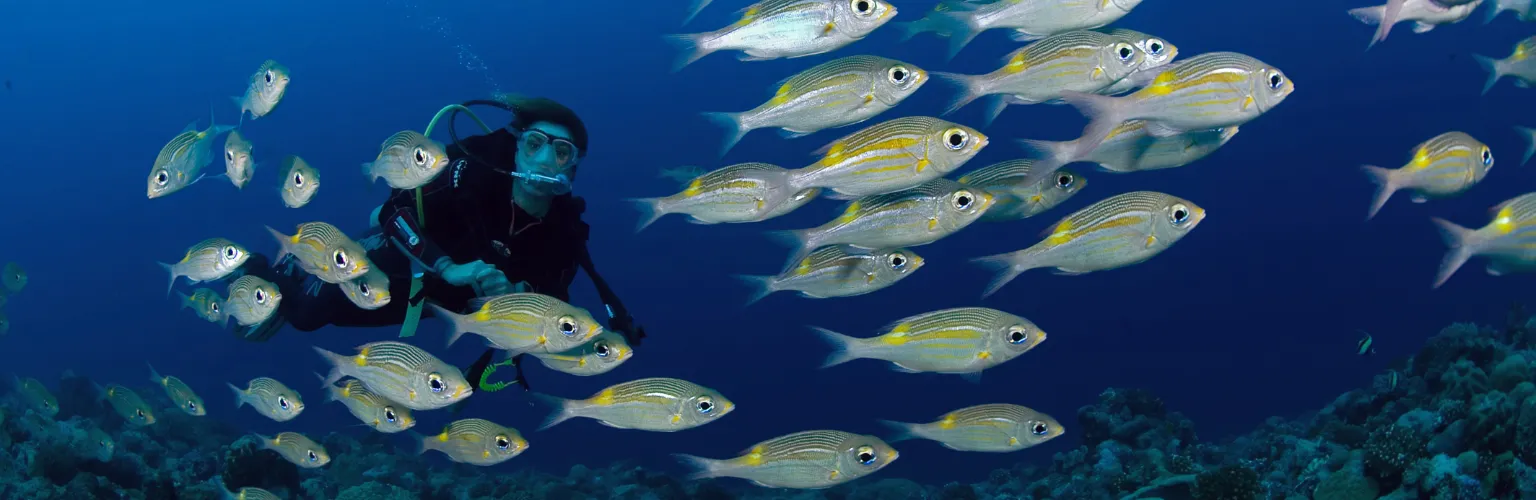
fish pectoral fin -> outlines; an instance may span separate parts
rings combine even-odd
[[[1145,248],[1151,248],[1157,244],[1158,238],[1154,235],[1148,235],[1145,241],[1146,243]]]
[[[1247,112],[1251,108],[1256,105],[1256,102],[1252,95],[1247,95],[1243,100],[1240,106],[1240,110]]]
[[[835,32],[836,28],[836,22],[827,22],[824,26],[820,33],[816,37],[820,38],[828,36]]]
[[[1414,26],[1412,30],[1414,33],[1421,34],[1433,30],[1435,27],[1435,25],[1422,22],[1415,22]]]

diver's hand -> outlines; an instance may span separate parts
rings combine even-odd
[[[463,264],[448,263],[444,257],[444,262],[439,268],[439,276],[445,281],[454,286],[469,286],[473,288],[477,296],[493,296],[507,293],[511,287],[510,283],[502,271],[489,264],[479,260]]]
[[[488,271],[484,271],[480,274],[476,276],[477,287],[479,296],[497,296],[506,294],[511,292],[512,286],[503,272],[498,269],[491,267]]]
[[[635,323],[633,318],[627,315],[610,319],[608,329],[620,333],[632,347],[638,346],[646,335],[644,327]]]

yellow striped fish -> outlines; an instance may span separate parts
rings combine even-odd
[[[681,54],[672,68],[674,72],[709,54],[723,50],[742,51],[741,61],[755,61],[808,56],[830,52],[862,39],[897,15],[896,7],[882,0],[761,0],[743,10],[741,20],[713,32],[669,35],[665,39],[679,47]]]
[[[1064,432],[1063,426],[1050,416],[1026,407],[1009,404],[985,404],[952,411],[929,423],[906,423],[890,421],[881,421],[900,433],[889,442],[897,442],[910,439],[924,439],[936,441],[948,448],[959,451],[988,452],[1010,452],[1036,446],[1059,436]]]
[[[1147,121],[1147,132],[1154,137],[1167,137],[1191,131],[1215,129],[1243,124],[1274,108],[1295,90],[1294,82],[1278,69],[1252,57],[1232,52],[1215,52],[1197,55],[1166,67],[1141,89],[1123,97],[1067,92],[1062,96],[1091,119],[1079,146],[1079,155],[1096,149],[1114,129],[1126,121],[1139,119]]]
[[[268,59],[251,76],[245,94],[231,98],[241,110],[241,120],[248,111],[254,120],[264,116],[274,110],[286,93],[286,89],[291,81],[291,74],[287,67],[273,60]]]
[[[875,359],[890,362],[895,370],[910,373],[923,372],[961,374],[972,380],[978,380],[981,372],[1013,359],[1045,341],[1047,334],[1027,319],[994,309],[973,307],[934,311],[901,319],[882,329],[886,333],[870,338],[854,338],[821,327],[812,327],[835,347],[822,368],[838,365],[857,359]]]
[[[1453,197],[1466,191],[1481,181],[1493,166],[1495,159],[1487,145],[1463,132],[1451,131],[1434,137],[1416,146],[1411,160],[1399,169],[1391,170],[1371,165],[1363,165],[1362,169],[1376,186],[1377,190],[1368,213],[1367,220],[1374,217],[1394,193],[1400,190],[1409,190],[1414,203],[1423,203],[1433,198]]]
[[[409,190],[426,185],[436,178],[447,166],[449,162],[448,155],[443,145],[413,130],[408,130],[394,133],[382,143],[381,150],[373,162],[364,163],[361,168],[371,184],[382,177],[392,189]]]
[[[305,408],[301,395],[279,381],[266,377],[259,377],[249,381],[245,389],[228,383],[228,387],[234,392],[237,409],[248,404],[259,413],[275,421],[285,422],[298,416]]]
[[[531,352],[543,365],[550,369],[577,376],[592,376],[609,372],[632,357],[634,352],[622,335],[612,331],[605,331],[588,342],[574,349],[559,353]]]
[[[223,324],[226,320],[223,310],[224,297],[220,296],[216,291],[209,288],[198,288],[190,295],[178,292],[182,309],[192,309],[201,318],[210,322]]]
[[[1055,268],[1059,274],[1074,275],[1123,267],[1146,261],[1170,247],[1181,239],[1206,217],[1205,210],[1189,201],[1167,194],[1148,191],[1136,191],[1107,198],[1064,218],[1047,231],[1044,240],[1024,250],[974,259],[976,263],[1000,269],[999,273],[982,297],[989,296],[1026,270],[1047,267]]]
[[[1481,93],[1485,94],[1503,77],[1510,76],[1515,78],[1515,86],[1522,88],[1530,88],[1536,81],[1536,35],[1522,40],[1516,44],[1510,56],[1500,60],[1495,60],[1485,56],[1474,54],[1475,60],[1490,74]]]
[[[308,222],[297,225],[295,234],[287,235],[269,226],[265,227],[282,248],[273,260],[279,261],[291,253],[305,271],[328,283],[342,283],[362,276],[373,267],[364,248],[335,226],[324,222]]]
[[[233,317],[240,326],[247,326],[260,323],[270,318],[276,311],[281,303],[282,295],[277,287],[273,284],[253,275],[244,275],[230,283],[227,293],[227,298],[223,308],[228,317]]]
[[[182,380],[173,376],[163,376],[154,369],[152,365],[149,365],[150,375],[150,380],[163,388],[170,399],[180,410],[192,416],[202,416],[206,414],[202,399]]]
[[[283,500],[283,497],[277,495],[269,491],[255,487],[248,487],[240,488],[235,491],[228,490],[224,485],[221,478],[216,477],[213,481],[223,494],[222,498],[225,500]]]
[[[373,429],[385,433],[394,433],[406,430],[414,426],[416,422],[410,409],[403,406],[396,407],[395,403],[371,391],[362,383],[355,379],[347,379],[340,385],[326,384],[327,394],[327,402],[340,401],[352,415]]]
[[[828,245],[846,244],[865,249],[898,248],[923,245],[937,241],[964,228],[979,219],[994,203],[995,197],[986,191],[939,177],[910,190],[861,198],[850,203],[839,217],[817,228],[774,232],[769,235],[797,249],[791,262],[799,261],[813,249]]]
[[[816,163],[789,172],[790,184],[795,190],[813,187],[829,188],[846,197],[854,197],[890,193],[914,187],[944,176],[960,167],[988,144],[988,137],[974,129],[933,117],[903,117],[875,124],[828,144],[814,153],[821,157]]]
[[[209,129],[198,131],[195,122],[189,125],[181,132],[162,147],[153,164],[147,180],[147,199],[154,199],[166,196],[196,183],[205,176],[199,172],[213,160],[213,142],[219,135],[234,129],[234,126],[220,125],[211,119]]]
[[[319,468],[328,464],[331,459],[324,447],[304,435],[293,432],[282,432],[273,437],[264,436],[259,434],[255,435],[260,441],[263,449],[277,452],[279,456],[291,463],[303,468]]]
[[[161,267],[167,270],[171,276],[167,294],[173,289],[177,278],[186,277],[192,284],[222,279],[243,265],[249,257],[249,252],[245,247],[223,238],[211,238],[202,241],[189,248],[182,259],[175,264],[159,263]]]
[[[829,245],[817,249],[798,262],[793,264],[776,276],[740,275],[736,277],[753,288],[753,292],[746,304],[752,304],[775,292],[782,291],[797,291],[801,297],[812,298],[846,297],[867,294],[890,286],[910,275],[924,265],[924,260],[910,250],[901,249],[870,251],[846,245]]]
[[[673,432],[697,427],[714,421],[733,411],[736,405],[715,390],[682,380],[669,378],[647,378],[610,386],[587,399],[570,400],[544,395],[537,395],[556,408],[539,430],[547,429],[572,418],[592,418],[609,427],[662,432]]]
[[[891,109],[913,93],[929,79],[926,71],[909,63],[877,56],[857,55],[836,59],[820,64],[779,82],[773,98],[751,110],[737,113],[710,112],[703,114],[705,118],[722,126],[729,132],[720,155],[725,154],[750,131],[762,128],[780,128],[785,138],[797,138],[822,130],[860,123]]]
[[[100,399],[106,401],[118,415],[125,419],[130,425],[142,427],[154,424],[156,420],[154,413],[143,399],[133,391],[119,384],[110,384],[104,387],[96,386]]]
[[[1137,89],[1149,82],[1165,66],[1171,63],[1178,56],[1178,47],[1164,39],[1133,30],[1123,29],[1112,29],[1105,32],[1135,45],[1146,55],[1142,64],[1126,77],[1095,93],[1106,95],[1120,95]]]
[[[224,147],[224,159],[226,167],[225,177],[229,179],[238,189],[242,189],[253,177],[255,166],[252,154],[254,146],[240,134],[238,130],[231,130],[227,135]]]
[[[1140,4],[1142,0],[1010,0],[983,2],[961,1],[940,2],[949,6],[945,9],[936,9],[917,25],[907,27],[909,37],[916,32],[931,31],[949,38],[948,58],[952,58],[981,32],[992,29],[1014,29],[1010,36],[1016,41],[1028,42],[1071,31],[1099,28],[1118,20]]]
[[[983,221],[1000,221],[1019,220],[1040,214],[1068,200],[1086,186],[1087,180],[1074,172],[1064,169],[1042,173],[1034,167],[1035,161],[1027,159],[1016,159],[993,164],[976,170],[960,178],[959,183],[978,187],[994,195],[997,199],[996,204],[982,215]]]
[[[389,304],[391,299],[389,288],[390,284],[388,277],[376,267],[371,267],[366,273],[357,278],[339,283],[338,285],[350,301],[360,308],[367,310],[373,310],[381,308]]]
[[[496,465],[519,455],[528,449],[529,445],[516,429],[505,427],[483,419],[471,418],[456,421],[448,424],[439,435],[420,437],[419,453],[424,453],[428,450],[440,451],[453,461],[479,466],[487,466]]]
[[[320,176],[317,170],[302,159],[292,154],[283,159],[281,169],[284,173],[284,181],[280,188],[280,195],[285,205],[290,208],[299,208],[310,202],[317,192],[320,185]]]
[[[54,395],[49,391],[45,385],[36,379],[29,377],[14,377],[14,384],[17,392],[32,410],[48,417],[54,417],[59,411],[58,403]]]
[[[414,346],[396,341],[383,341],[364,344],[357,348],[358,355],[345,356],[317,347],[313,348],[334,367],[324,381],[329,385],[349,376],[357,379],[373,392],[413,410],[434,410],[454,404],[472,395],[473,390],[459,369]]]
[[[642,230],[667,214],[686,214],[695,224],[738,223],[759,222],[786,214],[810,202],[819,194],[819,189],[813,188],[796,189],[789,186],[788,170],[778,166],[764,163],[739,163],[702,174],[686,182],[686,186],[682,191],[667,197],[629,199],[641,213],[637,231]]]
[[[1536,193],[1527,193],[1499,204],[1492,209],[1493,217],[1487,225],[1475,230],[1463,227],[1439,218],[1432,219],[1440,231],[1445,242],[1450,249],[1441,264],[1434,286],[1439,287],[1473,256],[1484,256],[1492,260],[1486,269],[1489,274],[1497,276],[1509,273],[1536,271]]]
[[[718,460],[679,454],[677,458],[697,471],[690,475],[691,480],[721,477],[733,477],[745,479],[759,486],[773,488],[816,489],[826,488],[858,479],[876,472],[899,458],[899,452],[878,437],[833,430],[813,430],[789,434],[755,444],[737,458]]]
[[[87,433],[91,448],[94,452],[94,457],[103,462],[109,462],[113,455],[115,448],[115,442],[107,433],[98,427],[92,427]]]
[[[486,338],[491,347],[515,353],[537,351],[552,353],[567,351],[585,343],[603,331],[603,327],[585,310],[550,296],[536,293],[514,293],[491,297],[485,297],[470,301],[469,306],[472,312],[462,315],[428,302],[435,315],[445,320],[450,326],[448,345],[450,346],[467,332]]]
[[[1089,151],[1081,151],[1080,145],[1085,139],[1059,142],[1036,140],[1020,140],[1016,142],[1026,149],[1034,151],[1042,157],[1035,167],[1042,172],[1054,171],[1059,166],[1081,161],[1095,163],[1101,170],[1117,173],[1125,173],[1181,167],[1204,158],[1222,147],[1238,133],[1239,126],[1231,126],[1215,129],[1192,131],[1164,137],[1150,135],[1145,120],[1132,120],[1120,124],[1096,147]]]
[[[1063,91],[1090,92],[1103,91],[1143,66],[1148,56],[1130,41],[1121,37],[1095,31],[1079,30],[1054,35],[1016,50],[1007,56],[1002,67],[990,73],[978,75],[935,72],[934,77],[954,83],[961,91],[944,112],[947,116],[979,98],[990,96],[983,124],[990,124],[1008,104],[1033,104],[1060,101]]]

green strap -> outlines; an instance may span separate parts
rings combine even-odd
[[[417,329],[422,312],[423,300],[418,300],[418,296],[423,287],[421,272],[412,276],[410,292],[408,298],[406,315],[403,321],[400,336],[402,338],[414,336]],[[452,104],[442,108],[434,115],[422,135],[430,137],[439,120],[453,112],[460,111],[466,114],[488,134],[494,131],[469,109],[459,104]],[[427,224],[421,187],[414,189],[414,195],[417,211],[417,221],[424,231]],[[488,373],[494,368],[488,368]]]
[[[504,366],[515,366],[516,361],[513,357],[500,362],[487,365],[480,378],[477,391],[496,392],[518,382],[518,380],[514,380],[507,382],[488,382],[489,379],[498,368]]]

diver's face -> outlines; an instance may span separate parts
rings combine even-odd
[[[572,176],[571,168],[574,164],[574,160],[561,157],[554,142],[556,140],[570,141],[571,131],[563,125],[541,121],[530,125],[525,133],[532,132],[542,133],[550,139],[537,148],[522,147],[528,143],[526,141],[521,144],[516,155],[516,167],[518,172],[552,177],[565,173],[567,178]],[[533,186],[536,191],[541,190],[539,186]]]

